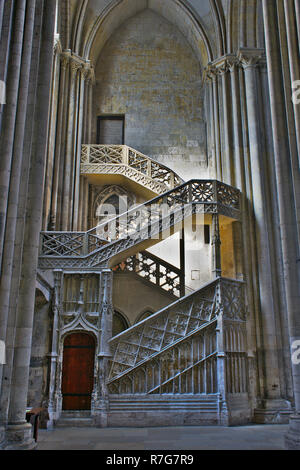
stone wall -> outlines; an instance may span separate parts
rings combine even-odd
[[[166,293],[165,294],[158,288],[154,285],[148,285],[148,283],[133,273],[114,273],[113,300],[114,309],[118,311],[126,317],[131,327],[139,318],[143,313],[148,312],[154,313],[171,303],[174,299]]]
[[[51,331],[50,322],[50,305],[39,291],[37,291],[35,310],[34,321],[30,367],[27,404],[29,408],[34,407],[39,407],[43,404],[43,400],[46,399],[48,383],[47,382],[48,366],[49,360],[47,356],[50,351],[50,335]]]
[[[96,137],[96,123],[98,115],[113,114],[125,114],[125,143],[169,166],[187,180],[193,177],[205,177],[207,168],[206,130],[200,65],[189,44],[179,30],[153,11],[145,10],[124,23],[105,45],[96,68],[96,78],[97,84],[94,97],[94,141]]]

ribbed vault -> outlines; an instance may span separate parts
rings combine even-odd
[[[214,47],[209,38],[209,34],[206,27],[202,22],[200,16],[195,12],[191,6],[181,0],[165,0],[162,2],[159,0],[114,0],[110,2],[89,0],[84,0],[73,10],[72,21],[73,25],[70,37],[70,47],[74,52],[95,64],[104,45],[114,32],[125,22],[130,18],[148,8],[160,15],[176,26],[186,38],[190,44],[199,60],[203,65],[212,60],[215,54]],[[206,13],[210,11],[209,0],[206,0]]]
[[[235,53],[239,47],[263,47],[262,17],[261,6],[259,0],[249,0],[245,1],[229,0],[225,3],[221,0],[192,0],[186,1],[178,0],[66,0],[60,2],[60,26],[61,40],[64,49],[70,49],[74,53],[96,64],[98,58],[105,43],[118,28],[130,18],[148,8],[159,14],[177,27],[188,40],[200,62],[204,66],[209,62],[228,53]]]

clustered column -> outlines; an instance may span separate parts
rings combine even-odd
[[[48,163],[45,193],[43,230],[55,230],[74,231],[86,229],[87,225],[88,184],[85,178],[80,175],[81,144],[91,140],[92,89],[95,82],[93,68],[89,61],[74,56],[70,50],[61,51],[61,47],[56,47],[56,55],[60,60],[59,81],[56,73],[53,74],[52,95],[57,97],[52,99],[52,118],[56,123],[55,135],[49,138],[48,153]]]
[[[261,397],[263,402],[258,414],[261,420],[267,419],[263,407],[274,410],[288,410],[286,403],[282,398],[282,384],[288,374],[287,370],[283,370],[280,364],[281,354],[280,344],[285,344],[284,334],[279,327],[284,318],[285,312],[281,310],[282,302],[274,301],[282,290],[282,281],[276,273],[280,266],[280,245],[278,235],[272,228],[276,206],[271,196],[272,184],[267,180],[270,176],[269,160],[273,151],[268,148],[267,139],[263,136],[269,131],[265,127],[265,120],[268,116],[262,101],[264,90],[262,82],[263,76],[261,69],[265,62],[263,49],[242,48],[236,55],[228,54],[208,64],[205,73],[210,99],[210,110],[213,117],[212,135],[215,145],[216,178],[237,187],[241,190],[243,246],[243,255],[234,260],[240,274],[244,272],[247,288],[251,319],[248,327],[250,351],[258,351],[255,369],[250,373],[259,377],[257,390],[251,392]],[[213,270],[216,276],[220,275],[221,269],[219,260],[220,252],[218,237],[213,236]],[[236,224],[234,234],[235,244],[239,245],[239,228]],[[218,234],[216,220],[213,220],[213,233]]]
[[[0,209],[1,215],[0,245],[3,250],[0,296],[2,306],[0,324],[1,337],[7,345],[6,365],[1,370],[0,384],[1,390],[1,423],[6,428],[4,443],[0,443],[5,448],[32,448],[34,444],[31,434],[31,427],[25,422],[31,349],[39,241],[39,233],[41,229],[43,190],[45,169],[52,67],[56,1],[41,2],[34,0],[16,0],[15,2],[5,1],[3,13],[6,25],[11,25],[7,37],[11,37],[11,43],[4,56],[8,60],[0,65],[2,77],[6,77],[7,101],[3,108],[0,143],[2,157],[0,170],[1,202],[5,205]]]
[[[295,30],[295,24],[293,25],[299,6],[297,1],[284,2],[285,10],[282,15],[276,3],[263,0],[263,14],[265,33],[268,75],[271,103],[271,111],[278,197],[284,276],[286,299],[287,305],[291,355],[300,338],[300,318],[299,314],[300,294],[299,233],[297,229],[299,225],[299,194],[296,189],[299,184],[299,166],[294,164],[294,144],[289,139],[289,134],[292,130],[286,118],[286,106],[290,106],[290,99],[287,105],[285,98],[285,92],[290,85],[277,70],[282,70],[282,59],[280,53],[280,31],[285,18],[287,30],[289,55],[290,59],[289,65],[292,79],[296,70],[293,61],[297,63],[297,68],[299,72],[299,45],[292,43],[291,36]],[[295,415],[290,417],[290,428],[286,438],[287,447],[291,449],[300,449],[300,366],[295,359],[292,363],[293,384],[295,404]],[[295,114],[294,125],[297,131],[298,126],[299,110]]]
[[[113,307],[112,297],[113,279],[113,272],[109,269],[103,269],[101,272],[100,287],[101,303],[100,301],[99,333],[98,368],[98,375],[97,394],[98,396],[95,408],[95,422],[98,427],[107,427],[107,416],[109,409],[109,396],[106,383],[109,375],[109,361],[111,357],[111,353],[109,341],[112,337]]]

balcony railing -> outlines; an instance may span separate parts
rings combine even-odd
[[[136,150],[125,145],[83,145],[81,157],[81,174],[121,174],[157,193],[160,194],[181,184],[183,181],[176,173],[167,167]]]
[[[69,267],[92,267],[108,260],[119,253],[123,252],[145,240],[156,239],[163,231],[167,231],[172,227],[181,223],[193,214],[199,213],[204,214],[220,214],[235,219],[240,220],[240,191],[216,180],[192,180],[179,186],[118,216],[101,223],[96,227],[87,232],[41,232],[40,266],[61,266],[61,261],[64,257]],[[79,260],[74,263],[75,259]]]
[[[176,297],[180,297],[185,295],[184,274],[181,269],[176,267],[147,251],[143,251],[129,258],[113,268],[113,272],[132,272],[138,275],[144,279]]]

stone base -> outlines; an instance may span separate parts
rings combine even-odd
[[[108,413],[105,411],[101,412],[94,412],[96,413],[92,416],[93,424],[94,426],[100,428],[104,428],[108,427]]]
[[[290,417],[293,412],[290,402],[286,400],[280,399],[270,399],[266,400],[262,400],[259,407],[254,410],[253,422],[259,424],[288,424]]]
[[[5,443],[3,447],[4,450],[33,450],[37,444],[34,440],[32,434],[32,425],[28,423],[17,425],[10,425],[6,428],[5,439]]]
[[[0,450],[3,449],[4,445],[5,433],[5,428],[2,426],[0,426]]]
[[[251,422],[251,409],[249,403],[249,398],[247,393],[231,394],[228,393],[226,397],[228,412],[228,417],[227,426],[237,426],[246,425]]]
[[[289,421],[289,429],[286,435],[285,436],[285,445],[288,450],[300,450],[300,415],[291,415]]]

